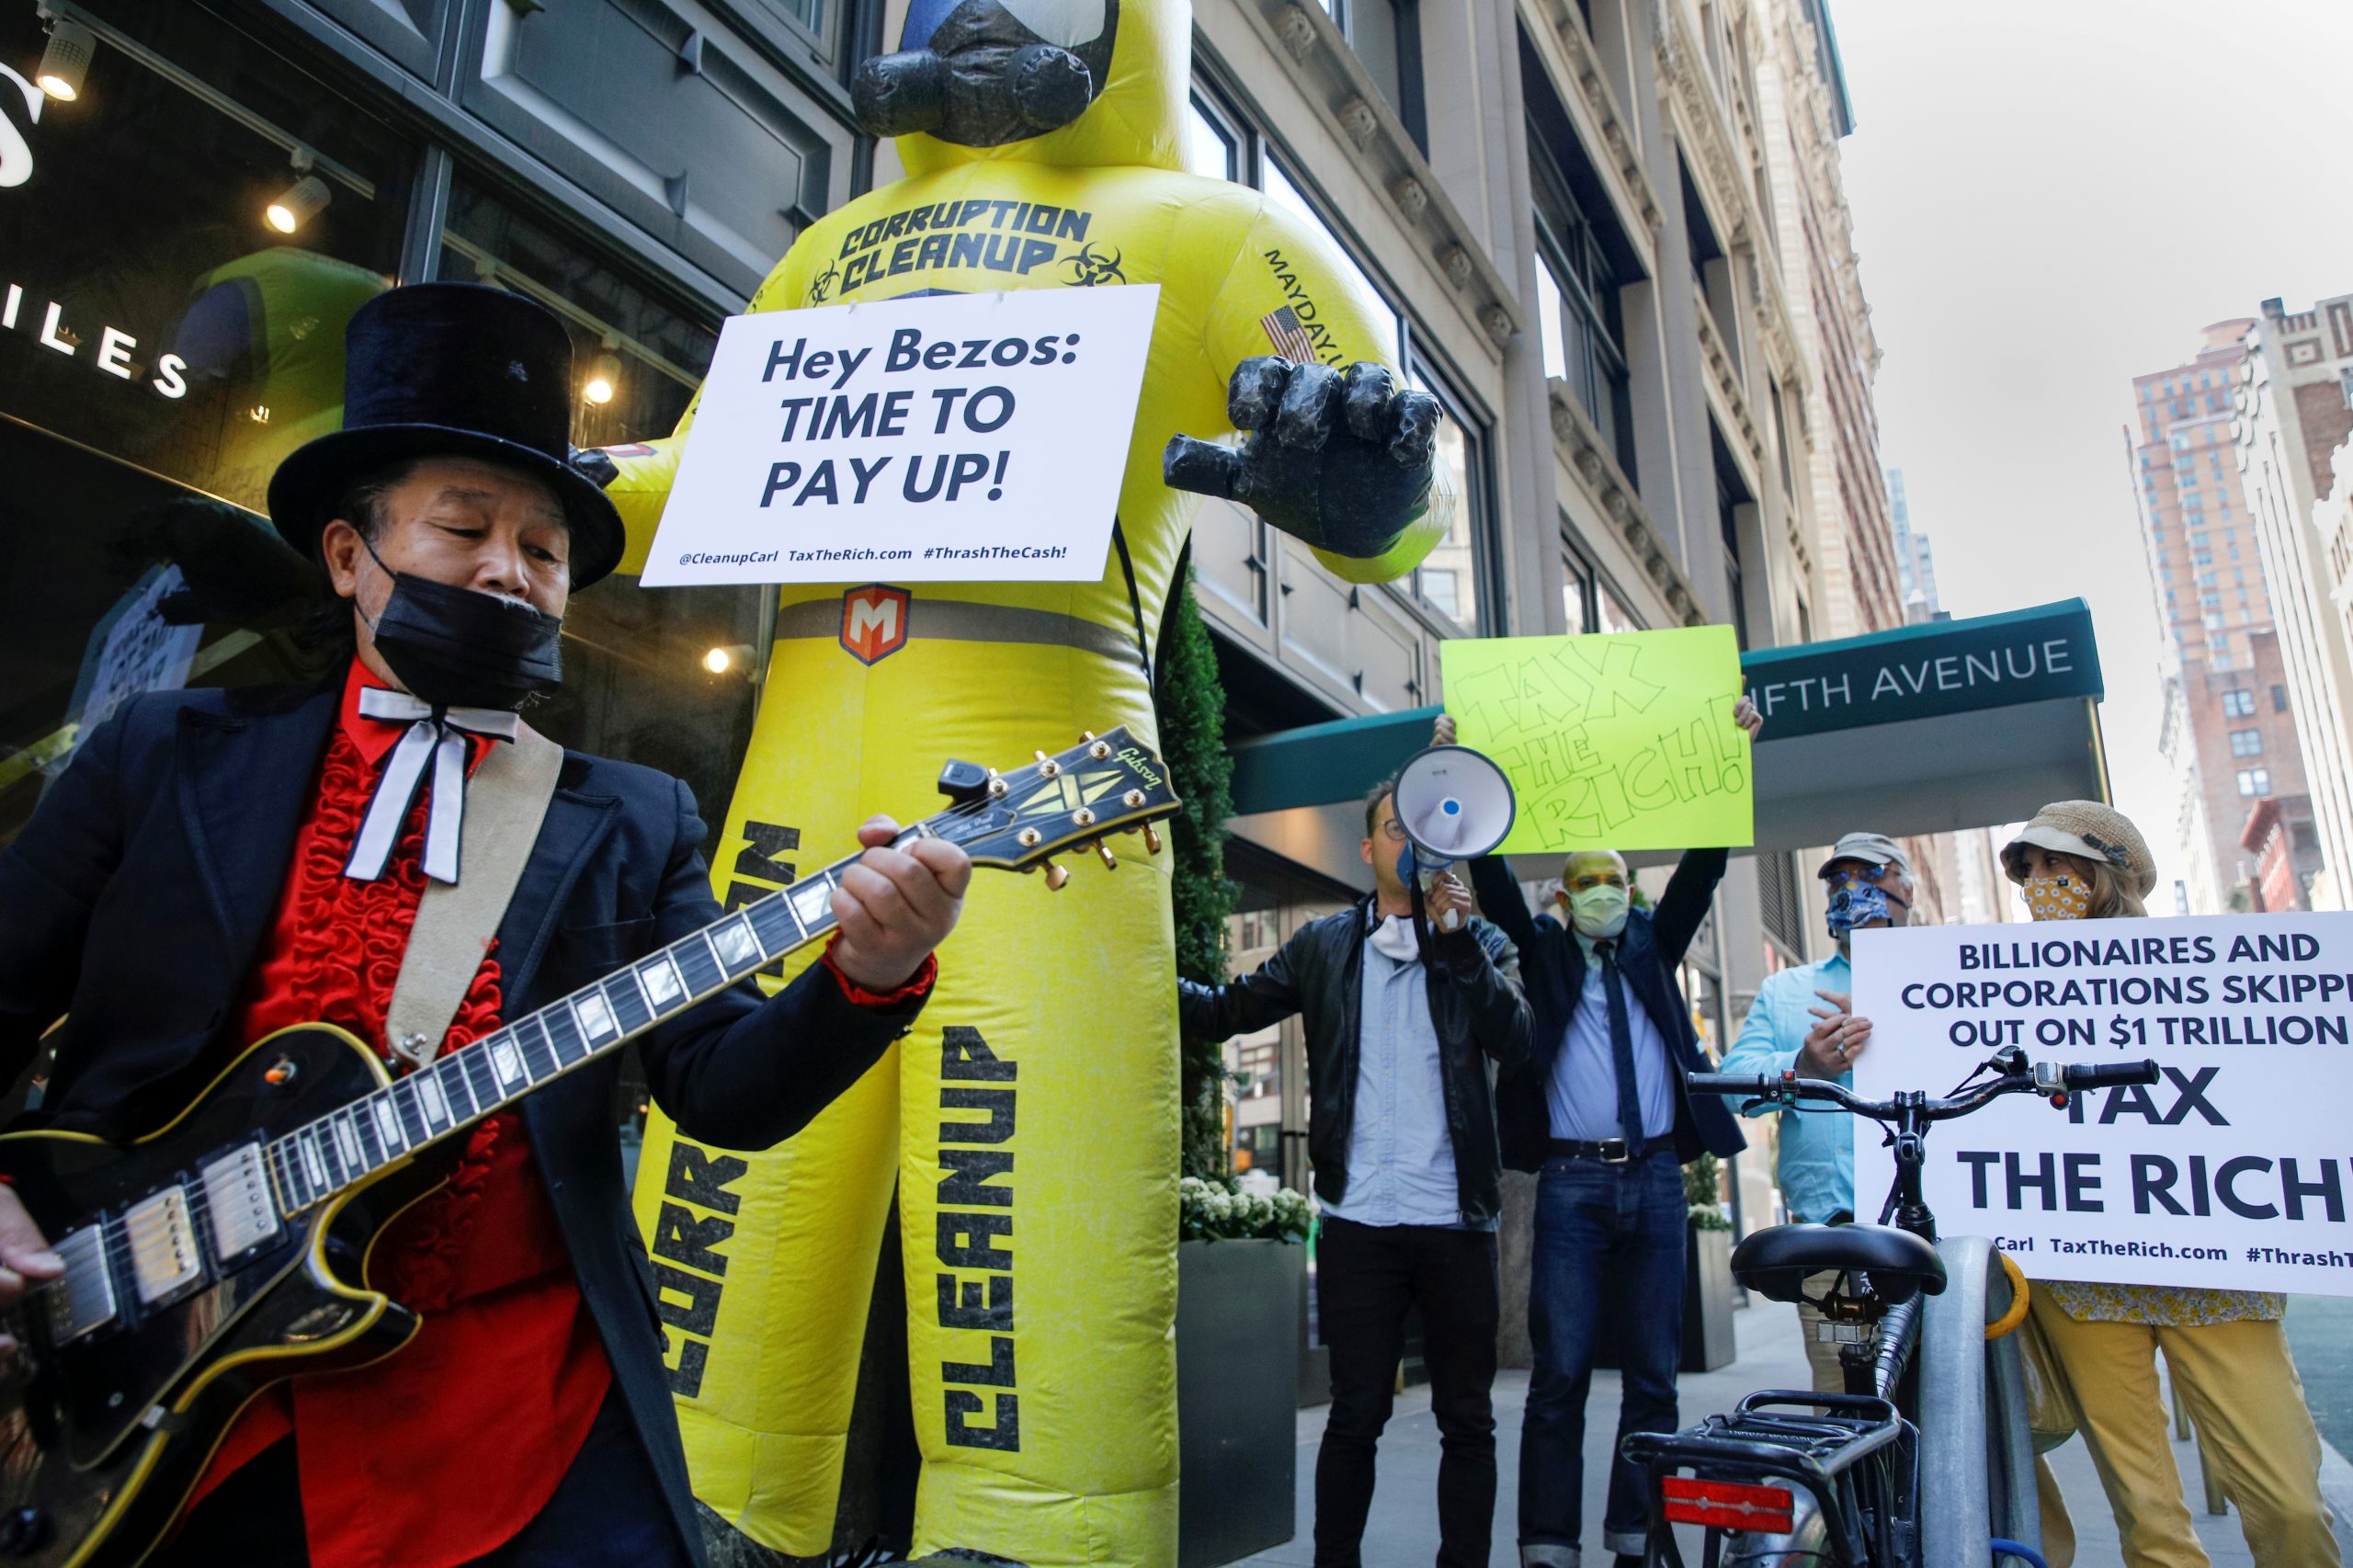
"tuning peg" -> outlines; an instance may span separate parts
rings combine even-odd
[[[1117,858],[1108,845],[1098,838],[1090,846],[1102,861],[1107,869],[1116,870],[1118,865]]]
[[[1148,822],[1142,825],[1142,832],[1148,854],[1156,856],[1160,853],[1163,846],[1161,839],[1154,825]]]
[[[1082,731],[1080,738],[1083,743],[1092,742],[1097,738],[1095,733],[1091,731]]]
[[[1045,885],[1051,891],[1060,892],[1070,877],[1065,868],[1050,861],[1043,864]]]

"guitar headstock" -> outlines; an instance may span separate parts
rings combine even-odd
[[[1117,859],[1104,841],[1110,835],[1141,831],[1149,853],[1158,853],[1161,841],[1151,824],[1177,812],[1181,803],[1169,786],[1167,769],[1160,758],[1121,727],[1100,736],[1086,733],[1077,744],[1051,757],[1038,752],[1033,761],[1004,773],[955,761],[944,767],[938,787],[957,803],[924,823],[926,831],[961,846],[975,865],[1026,871],[1046,866],[1050,886],[1059,889],[1068,874],[1049,861],[1056,853],[1083,847],[1100,856],[1108,867]]]

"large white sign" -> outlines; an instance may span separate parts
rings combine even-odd
[[[950,295],[732,317],[725,323],[642,581],[648,585],[983,580],[1093,581],[1103,570],[1159,294],[1156,284]]]
[[[1856,934],[1854,1008],[1873,1022],[1872,1042],[1855,1066],[1856,1092],[1881,1100],[1902,1089],[1944,1095],[1997,1047],[2018,1044],[2036,1062],[2108,1063],[2151,1059],[2161,1066],[2159,1084],[2077,1094],[2063,1112],[2037,1096],[2010,1096],[1929,1132],[1924,1191],[1942,1233],[1995,1235],[2031,1278],[2353,1295],[2353,915],[2278,915],[1860,931]],[[1894,1173],[1877,1124],[1856,1119],[1857,1214],[1874,1219]]]

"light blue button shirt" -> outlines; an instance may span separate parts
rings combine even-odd
[[[1626,1136],[1619,1113],[1617,1070],[1609,1029],[1608,1005],[1599,962],[1591,939],[1574,934],[1586,960],[1582,993],[1552,1065],[1547,1091],[1552,1136],[1563,1140],[1597,1142]],[[1618,983],[1624,991],[1644,1141],[1653,1143],[1672,1137],[1676,1118],[1675,1088],[1667,1049],[1657,1028],[1621,974]]]
[[[1823,961],[1778,971],[1764,982],[1745,1018],[1741,1033],[1718,1070],[1724,1074],[1760,1074],[1775,1077],[1794,1066],[1807,1034],[1819,1020],[1811,1008],[1829,1006],[1816,995],[1817,990],[1851,994],[1852,971],[1846,956],[1836,954]],[[1807,1104],[1780,1113],[1778,1181],[1792,1216],[1804,1221],[1825,1222],[1836,1213],[1854,1211],[1852,1118],[1834,1106]],[[1776,1108],[1761,1107],[1750,1115],[1772,1114]],[[1836,1080],[1851,1088],[1851,1072]]]
[[[1461,1203],[1445,1104],[1438,1044],[1430,1017],[1425,972],[1418,960],[1401,962],[1383,955],[1368,940],[1363,944],[1357,1088],[1343,1202],[1324,1206],[1327,1214],[1367,1225],[1459,1225]]]

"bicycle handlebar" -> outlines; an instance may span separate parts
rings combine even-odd
[[[2112,1086],[2149,1085],[2158,1082],[2159,1073],[2153,1060],[2103,1064],[2069,1064],[2063,1070],[2064,1084],[2068,1089],[2086,1089]]]
[[[2090,1064],[2041,1063],[2028,1067],[2020,1058],[2018,1065],[1991,1080],[1950,1097],[1904,1096],[1899,1101],[1870,1101],[1830,1080],[1800,1078],[1792,1071],[1777,1077],[1761,1074],[1687,1074],[1686,1082],[1690,1091],[1725,1096],[1738,1095],[1790,1104],[1802,1099],[1829,1102],[1872,1119],[1889,1121],[1908,1115],[1931,1122],[1968,1114],[2006,1094],[2037,1092],[2052,1093],[2156,1083],[2159,1074],[2154,1061]]]

